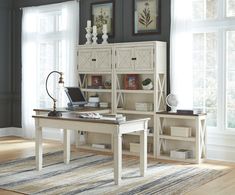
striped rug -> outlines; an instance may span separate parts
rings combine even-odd
[[[7,162],[0,165],[0,188],[26,194],[58,194],[62,195],[87,194],[85,195],[114,194],[128,195],[135,194],[160,194],[164,195],[171,194],[181,194],[206,183],[227,173],[229,170],[201,167],[194,165],[184,164],[162,163],[155,160],[148,160],[148,165],[147,174],[144,178],[139,176],[139,160],[135,157],[123,157],[123,174],[121,186],[114,185],[112,162],[112,156],[111,156],[88,152],[73,152],[72,155],[70,164],[66,166],[63,162],[63,154],[60,150],[59,152],[49,153],[44,155],[43,169],[39,172],[35,170],[35,157],[30,157]]]

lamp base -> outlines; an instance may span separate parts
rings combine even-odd
[[[62,113],[58,111],[53,110],[55,111],[50,111],[48,114],[48,116],[61,117],[62,115]]]

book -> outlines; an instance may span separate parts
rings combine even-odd
[[[97,144],[93,143],[92,146],[92,147],[96,148],[105,149],[106,148],[105,144]]]
[[[103,120],[109,120],[121,122],[125,122],[126,120],[126,116],[124,116],[121,114],[104,114],[102,115],[101,115],[100,119]]]

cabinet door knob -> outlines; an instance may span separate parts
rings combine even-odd
[[[132,58],[132,60],[136,60],[138,58]]]
[[[96,59],[92,59],[92,61],[96,61]]]

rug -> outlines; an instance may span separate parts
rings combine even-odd
[[[227,173],[229,170],[220,170],[209,168],[202,168],[198,166],[187,164],[161,163],[154,160],[148,160],[148,165],[146,177],[140,177],[139,166],[139,159],[136,157],[123,157],[123,164],[122,183],[118,186],[114,184],[113,175],[113,160],[111,156],[89,152],[72,152],[70,165],[65,165],[63,162],[63,154],[61,150],[56,152],[44,154],[43,163],[43,169],[39,172],[35,170],[35,157],[30,157],[7,162],[0,164],[0,188],[26,194],[49,194],[71,195],[78,194],[95,195],[104,194],[118,194],[122,195],[143,194],[157,194],[161,195],[174,194],[182,194],[206,183]]]

